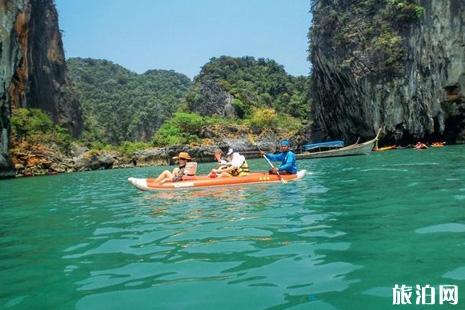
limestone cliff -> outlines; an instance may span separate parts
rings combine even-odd
[[[0,145],[0,175],[8,176],[13,174],[8,158],[9,119],[13,108],[26,107],[40,108],[48,113],[54,121],[68,128],[74,136],[79,134],[82,124],[80,107],[76,97],[71,90],[66,74],[66,68],[61,37],[58,26],[58,18],[53,0],[0,0]]]
[[[322,0],[314,2],[313,25],[309,35],[311,43],[311,61],[313,65],[313,92],[315,99],[313,113],[316,129],[328,138],[343,138],[352,143],[359,136],[363,138],[374,137],[377,128],[385,127],[384,142],[389,143],[409,143],[419,139],[445,139],[451,142],[465,140],[465,0],[384,0],[376,1]]]

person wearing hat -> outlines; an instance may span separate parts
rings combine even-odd
[[[270,174],[276,174],[279,172],[280,175],[291,174],[297,174],[296,156],[290,149],[290,140],[282,140],[280,145],[280,149],[281,153],[275,154],[269,153],[264,155],[270,160],[273,161],[281,161],[281,165],[277,168],[274,168],[269,171]]]
[[[178,160],[178,167],[177,167],[171,172],[167,170],[163,171],[155,180],[155,182],[162,184],[166,182],[175,182],[182,181],[182,179],[184,175],[184,170],[186,166],[187,162],[191,162],[191,158],[190,155],[186,152],[180,152],[177,156],[173,157],[174,160]]]
[[[239,154],[239,152],[236,152],[230,147],[226,155],[226,159],[227,165],[223,165],[218,169],[213,169],[209,175],[211,177],[215,177],[218,175],[221,177],[228,176],[226,177],[233,176],[243,176],[248,175],[249,171],[248,163],[243,155]]]

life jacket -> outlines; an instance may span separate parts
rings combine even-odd
[[[181,167],[177,167],[179,168],[177,172],[175,174],[173,178],[173,182],[177,182],[182,181],[182,179],[184,175],[185,166]]]
[[[197,167],[197,162],[187,162],[184,169],[184,175],[189,176],[194,176],[196,175]]]
[[[246,160],[245,159],[243,163],[238,169],[233,169],[235,170],[231,171],[231,175],[236,176],[246,175],[250,172],[248,164]]]

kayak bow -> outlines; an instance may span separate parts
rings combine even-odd
[[[155,179],[151,178],[134,178],[132,177],[128,178],[128,182],[141,190],[155,191],[162,190],[172,190],[189,189],[213,187],[249,184],[257,184],[280,183],[282,178],[287,181],[295,181],[303,178],[306,174],[306,170],[301,170],[293,175],[281,175],[281,178],[277,175],[272,175],[266,172],[257,172],[251,173],[245,176],[208,178],[208,176],[198,176],[192,177],[187,180],[176,182],[168,182],[161,184],[155,182]]]

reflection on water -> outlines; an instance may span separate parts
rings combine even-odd
[[[300,161],[300,167],[314,172],[297,183],[217,188],[193,191],[142,193],[129,186],[126,177],[155,174],[164,168],[117,170],[0,182],[0,247],[0,277],[7,280],[1,283],[0,306],[15,308],[142,309],[150,308],[251,309],[277,308],[348,309],[382,309],[390,307],[392,302],[391,290],[394,284],[462,284],[465,279],[463,258],[465,254],[463,203],[459,198],[465,190],[465,170],[457,170],[464,148],[446,148],[423,153],[402,151],[358,157]],[[259,169],[265,169],[267,164],[257,160],[250,163]],[[199,169],[209,171],[210,165],[201,165]]]
[[[247,187],[241,186],[236,186],[232,189],[229,187],[220,187],[200,189],[191,190],[169,191],[151,192],[147,192],[143,199],[154,200],[158,203],[160,199],[174,200],[188,202],[194,202],[197,198],[210,197],[214,197],[217,199],[231,200],[236,199],[242,199],[246,198],[247,191]],[[265,186],[255,185],[253,186],[259,190],[263,190]]]

